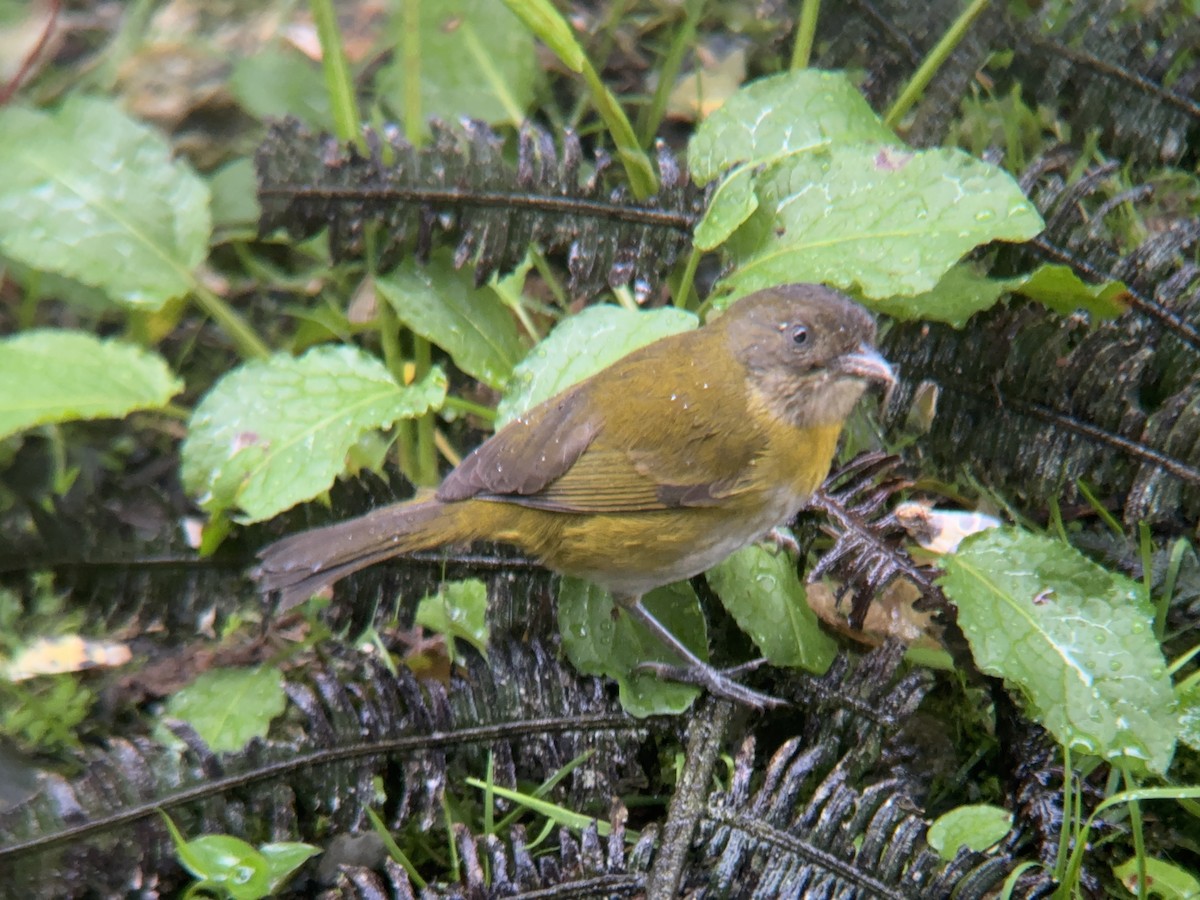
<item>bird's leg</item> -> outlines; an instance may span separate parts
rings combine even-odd
[[[645,662],[636,667],[638,671],[650,672],[665,680],[697,685],[706,689],[712,694],[757,709],[762,709],[783,706],[786,702],[743,686],[697,656],[646,609],[640,596],[616,594],[613,600],[645,627],[683,661],[683,666],[673,666],[658,662]],[[736,672],[746,671],[759,665],[761,661],[757,661],[750,666],[738,666]]]

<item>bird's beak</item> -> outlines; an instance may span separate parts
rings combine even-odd
[[[870,381],[880,382],[890,390],[896,383],[896,376],[891,366],[875,349],[863,343],[856,350],[838,357],[834,367],[838,372]]]

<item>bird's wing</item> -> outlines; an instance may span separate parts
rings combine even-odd
[[[692,360],[684,358],[678,366],[664,366],[661,358],[634,354],[506,427],[464,460],[439,488],[438,498],[447,501],[478,497],[563,512],[590,513],[635,512],[714,504],[738,491],[759,447],[753,425],[735,410],[746,408],[744,389],[731,390],[705,379]],[[606,418],[620,417],[621,428],[605,427]]]

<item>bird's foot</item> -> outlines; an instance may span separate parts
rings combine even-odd
[[[725,670],[719,670],[707,664],[670,665],[666,663],[651,661],[644,662],[635,667],[636,672],[651,673],[662,680],[693,685],[706,689],[710,694],[758,710],[777,708],[788,705],[787,701],[756,691],[741,684],[734,679],[747,672],[752,671],[766,662],[762,658]]]

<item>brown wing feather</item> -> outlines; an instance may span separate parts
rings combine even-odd
[[[616,513],[710,505],[738,490],[762,442],[744,432],[755,427],[741,415],[732,417],[741,433],[730,430],[729,410],[745,409],[744,374],[736,370],[709,374],[710,360],[701,358],[696,331],[666,339],[682,345],[669,351],[656,345],[634,353],[507,426],[467,457],[439,488],[438,499],[449,501],[477,497],[556,511],[583,513]],[[620,416],[622,428],[606,429],[602,426],[609,416]]]

